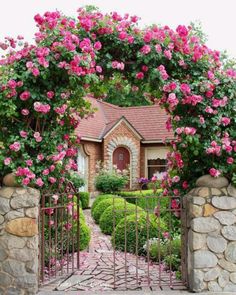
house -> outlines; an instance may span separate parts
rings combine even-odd
[[[94,181],[96,174],[96,163],[100,161],[104,162],[111,170],[114,164],[121,170],[130,167],[130,179],[129,188],[133,189],[137,188],[137,182],[138,178],[143,177],[150,178],[154,175],[160,176],[162,172],[166,170],[166,157],[169,147],[165,143],[174,138],[173,133],[166,130],[167,114],[158,105],[134,107],[120,107],[89,97],[88,99],[97,110],[92,117],[82,119],[76,131],[81,137],[81,145],[79,149],[78,162],[78,169],[84,178],[86,183],[84,190],[95,192]]]

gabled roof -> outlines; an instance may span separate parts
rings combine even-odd
[[[123,122],[129,127],[129,128],[140,140],[143,139],[141,134],[139,134],[139,133],[132,125],[123,115],[120,119],[118,119],[114,124],[113,122],[109,124],[107,124],[105,131],[104,129],[104,134],[103,136],[104,138],[108,136],[112,131],[113,130],[120,124]]]
[[[140,137],[142,142],[162,142],[166,140],[170,140],[174,138],[173,131],[168,132],[166,128],[166,122],[168,117],[165,111],[161,109],[158,105],[147,106],[131,107],[119,107],[96,99],[88,96],[87,100],[92,104],[92,107],[97,109],[93,116],[81,120],[76,133],[80,135],[81,139],[95,141],[101,141],[112,128],[123,118]]]

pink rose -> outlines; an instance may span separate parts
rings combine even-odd
[[[64,226],[65,229],[69,231],[72,227],[72,224],[70,223],[66,223]]]
[[[48,170],[50,169],[44,169],[42,173],[44,175],[48,175],[50,171]]]
[[[50,99],[52,99],[54,97],[55,93],[52,91],[48,91],[47,93],[47,97]]]
[[[185,93],[189,94],[191,91],[190,86],[187,84],[183,83],[182,85],[181,83],[180,90],[184,93]]]
[[[127,36],[127,33],[125,31],[121,31],[123,32],[120,32],[118,37],[119,37],[120,40],[125,40]]]
[[[40,72],[38,68],[33,68],[32,71],[33,76],[37,77],[38,75],[39,77]]]
[[[220,121],[223,126],[226,126],[230,124],[231,120],[230,118],[226,117],[222,117]]]
[[[142,67],[142,71],[145,72],[147,72],[149,68],[147,67],[149,66],[143,65]]]
[[[20,99],[23,101],[25,101],[29,99],[31,95],[29,91],[25,91],[20,94]]]
[[[10,164],[12,161],[10,157],[8,157],[4,159],[4,163],[6,166]]]
[[[56,178],[52,177],[49,177],[48,179],[50,183],[54,184],[56,182]]]
[[[180,37],[186,37],[188,35],[188,31],[186,27],[182,25],[179,25],[176,30]]]
[[[28,166],[32,166],[33,165],[33,161],[31,160],[26,160],[26,165]]]
[[[199,118],[199,122],[202,124],[206,123],[205,122],[205,120],[203,116],[200,116]]]
[[[160,45],[158,44],[156,44],[155,47],[155,49],[157,53],[161,53],[162,51],[162,49]]]
[[[36,142],[41,142],[42,141],[42,137],[40,137],[42,136],[38,137],[34,140],[36,140]]]
[[[44,155],[42,154],[38,154],[37,157],[38,160],[41,161],[44,159]]]
[[[30,61],[29,60],[26,64],[26,67],[31,69],[32,67],[33,69],[33,63]]]
[[[150,54],[151,48],[149,45],[144,45],[140,50],[141,53],[145,55],[147,55],[149,52]]]
[[[233,164],[234,160],[232,157],[228,157],[227,160],[228,165],[229,164]]]
[[[183,189],[187,189],[188,187],[188,182],[186,181],[184,181],[182,185]]]
[[[21,112],[22,115],[27,116],[29,114],[29,110],[27,109],[22,109]]]
[[[39,102],[35,102],[34,105],[34,110],[37,112],[45,114],[49,112],[51,108],[49,104],[43,104]]]
[[[20,136],[23,138],[26,138],[28,134],[26,131],[21,130],[20,132]]]
[[[35,182],[37,186],[38,185],[40,187],[42,187],[44,184],[43,180],[41,179],[43,178],[37,178]]]
[[[134,37],[132,36],[128,36],[127,39],[128,43],[131,44],[134,42]]]
[[[210,175],[213,177],[217,177],[222,173],[220,171],[214,168],[211,168],[209,171]]]
[[[101,42],[98,41],[94,43],[94,49],[99,50],[103,47],[102,46]]]
[[[98,73],[102,73],[102,67],[100,66],[96,66],[96,70]]]
[[[53,172],[55,169],[55,165],[51,165],[50,167],[50,171]]]
[[[21,146],[19,142],[15,142],[9,146],[10,150],[12,150],[16,152],[18,152],[21,148]]]
[[[27,177],[22,180],[22,185],[26,186],[30,183],[30,179]]]
[[[170,50],[164,50],[164,56],[169,60],[171,60],[172,56],[172,54]]]
[[[172,182],[176,183],[180,181],[180,177],[176,175],[176,177],[175,175],[172,179]]]
[[[40,133],[39,132],[35,132],[33,136],[34,136],[34,137],[36,140],[39,136],[40,138]]]
[[[143,72],[139,72],[136,74],[136,78],[139,79],[143,79],[144,77],[144,73]]]

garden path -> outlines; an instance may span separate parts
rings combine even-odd
[[[114,252],[111,243],[110,236],[103,234],[100,229],[91,216],[91,210],[84,210],[86,221],[91,229],[91,239],[89,249],[80,253],[80,269],[75,271],[73,274],[58,283],[58,281],[43,287],[40,291],[48,291],[52,290],[59,291],[93,291],[91,292],[111,291],[115,289],[119,291],[128,290],[140,290],[145,291],[163,290],[167,291],[172,289],[177,290],[181,290],[185,289],[181,281],[177,281],[171,273],[162,269],[162,266],[155,264],[149,263],[149,268],[147,262],[144,257],[137,257],[133,254],[126,253],[118,251]],[[148,272],[149,274],[149,282],[148,279]],[[115,269],[114,266],[114,260],[115,262]],[[170,279],[172,282],[170,285]]]

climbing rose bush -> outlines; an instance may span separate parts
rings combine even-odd
[[[176,196],[183,190],[189,189],[196,178],[202,174],[209,173],[215,177],[223,174],[230,179],[235,179],[236,128],[235,123],[235,85],[236,71],[228,67],[229,62],[221,56],[219,52],[209,49],[204,43],[200,33],[193,27],[180,25],[174,30],[168,27],[155,25],[142,29],[138,25],[138,17],[126,14],[122,16],[115,12],[105,15],[91,7],[78,9],[78,15],[76,19],[65,16],[58,12],[47,12],[42,16],[36,14],[35,19],[38,29],[35,35],[36,45],[30,45],[23,41],[20,35],[17,40],[8,37],[0,46],[9,52],[0,62],[0,136],[1,146],[0,165],[1,175],[13,170],[23,185],[33,184],[42,187],[64,181],[71,169],[77,170],[75,161],[79,139],[74,132],[81,118],[89,113],[89,106],[83,98],[88,94],[104,99],[118,97],[123,105],[128,101],[148,103],[153,102],[158,103],[167,110],[170,116],[166,126],[173,129],[176,137],[172,143],[173,149],[168,158],[169,171],[162,183],[165,193],[173,192]]]

